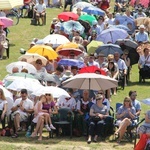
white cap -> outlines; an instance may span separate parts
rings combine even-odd
[[[145,29],[145,26],[143,24],[139,26],[139,29],[141,29],[141,28]]]

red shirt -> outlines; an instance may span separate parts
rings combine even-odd
[[[109,2],[107,1],[105,1],[101,3],[100,9],[105,10],[108,8],[109,8]]]

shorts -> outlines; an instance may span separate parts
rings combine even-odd
[[[22,112],[16,111],[12,113],[11,116],[11,118],[13,121],[16,114],[20,114],[20,122],[25,121],[29,120],[28,119],[28,115]]]

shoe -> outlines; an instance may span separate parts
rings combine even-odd
[[[16,132],[13,136],[12,134],[12,138],[17,138],[18,136],[18,134]]]
[[[50,132],[51,130],[51,128],[47,125],[45,125],[45,128],[48,129],[46,130]]]
[[[91,143],[91,139],[88,139],[87,142],[87,144],[90,144]]]
[[[118,139],[119,137],[119,133],[117,131],[115,134],[115,138]]]
[[[17,132],[23,131],[22,130],[22,128],[20,127],[18,127]]]
[[[93,142],[97,143],[97,139],[94,139]]]
[[[56,130],[56,129],[51,123],[50,128],[51,129]]]
[[[38,136],[36,135],[38,134],[33,133],[29,136],[31,137],[33,138]]]

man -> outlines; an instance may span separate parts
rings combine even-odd
[[[88,67],[89,66],[95,66],[99,68],[100,68],[99,63],[95,61],[95,57],[93,53],[91,53],[89,57]]]
[[[137,100],[136,99],[137,94],[136,91],[131,91],[133,90],[129,91],[129,96],[132,102],[133,107],[135,107],[136,111],[136,115],[139,116],[141,111],[141,105],[139,101]]]
[[[142,43],[140,42],[145,43],[149,41],[148,33],[146,32],[145,31],[145,26],[144,25],[140,25],[139,30],[140,31],[135,34],[135,41],[138,43]]]
[[[102,31],[100,26],[98,24],[97,20],[94,20],[92,23],[91,31],[96,31],[97,35],[98,37],[101,32]]]
[[[21,98],[16,99],[11,110],[12,110],[13,114],[12,112],[12,117],[14,121],[15,131],[13,136],[11,137],[13,138],[17,138],[18,136],[18,132],[22,130],[22,128],[20,126],[20,122],[24,121],[28,121],[28,115],[32,113],[33,113],[34,109],[33,111],[33,105],[34,105],[32,101],[29,99],[28,98],[28,94],[26,89],[22,89],[21,92]]]

